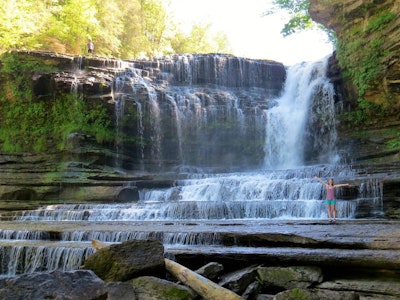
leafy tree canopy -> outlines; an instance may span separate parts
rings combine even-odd
[[[273,0],[273,8],[265,12],[264,15],[269,15],[275,13],[275,12],[284,10],[287,11],[290,17],[289,21],[285,24],[281,32],[283,36],[288,36],[292,34],[303,30],[315,28],[317,25],[311,18],[308,11],[309,7],[309,0]]]
[[[165,8],[161,0],[60,0],[0,0],[0,53],[13,49],[40,50],[45,50],[75,54],[83,54],[87,52],[87,43],[90,38],[95,44],[95,53],[102,56],[126,58],[131,58],[179,53],[183,50],[187,52],[229,52],[229,46],[226,36],[220,33],[212,34],[208,24],[204,25],[196,24],[189,35],[185,33],[173,22],[172,17]]]

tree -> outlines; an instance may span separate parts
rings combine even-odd
[[[284,10],[288,12],[290,17],[289,21],[285,24],[281,32],[283,36],[287,36],[302,30],[314,28],[316,26],[317,26],[315,22],[313,22],[308,12],[309,4],[309,0],[273,0],[273,9],[265,12],[264,15],[269,15],[274,13],[278,10]]]
[[[171,39],[171,46],[174,53],[230,53],[231,51],[227,36],[224,33],[218,32],[215,35],[211,34],[211,24],[207,24],[203,25],[199,24],[194,24],[191,29],[188,35],[181,31],[177,31]]]
[[[123,8],[120,12],[123,12],[122,18],[122,22],[123,28],[119,37],[120,41],[120,52],[121,58],[129,58],[140,57],[143,49],[145,48],[146,40],[142,33],[142,25],[140,15],[141,7],[139,1],[135,1],[117,0],[119,8]]]
[[[140,0],[141,8],[141,18],[143,33],[147,40],[146,51],[148,56],[151,56],[163,54],[163,49],[166,44],[165,38],[167,14],[165,9],[161,1],[155,0]]]
[[[189,35],[183,34],[171,19],[171,14],[167,12],[161,0],[110,0],[104,1],[98,0],[0,0],[0,53],[13,49],[44,50],[64,53],[79,54],[87,54],[87,43],[90,38],[95,42],[95,51],[96,55],[119,57],[124,59],[162,55],[181,52],[219,52],[229,48],[226,36],[222,34],[212,35],[210,31],[210,25],[195,25]]]
[[[135,1],[122,1],[108,0],[106,1],[100,0],[95,1],[96,12],[95,17],[97,20],[98,27],[92,32],[90,32],[90,36],[96,43],[96,55],[120,57],[122,49],[122,42],[121,37],[124,31],[124,17],[127,11],[126,6]]]
[[[100,30],[99,23],[96,17],[97,12],[94,0],[69,0],[62,5],[62,9],[57,17],[59,21],[58,24],[60,30],[59,35],[62,42],[66,45],[66,49],[68,53],[77,54],[81,54],[86,52],[86,44],[91,35],[97,35]]]
[[[0,53],[10,49],[29,49],[37,47],[37,36],[46,21],[48,17],[48,13],[43,5],[41,1],[37,2],[28,0],[21,0],[17,1],[13,0],[0,0]]]

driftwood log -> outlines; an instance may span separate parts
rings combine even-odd
[[[206,278],[175,262],[165,258],[165,265],[168,272],[169,272],[184,284],[191,288],[204,298],[208,300],[243,300],[243,298],[231,291],[220,286],[214,282]]]
[[[92,249],[93,247],[96,250],[100,250],[98,249],[104,248],[108,246],[110,246],[110,244],[102,242],[98,240],[91,240]]]
[[[225,288],[220,286],[216,283],[177,263],[168,259],[164,259],[165,263],[166,270],[172,274],[176,278],[182,282],[182,283],[191,288],[203,298],[209,300],[243,300],[243,298],[235,293]],[[111,245],[97,240],[91,240],[92,247],[97,250]]]

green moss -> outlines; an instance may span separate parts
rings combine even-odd
[[[15,102],[20,101],[32,101],[32,95],[31,76],[36,72],[46,72],[57,71],[58,69],[52,64],[35,57],[16,52],[10,52],[8,53],[4,53],[1,57],[1,76],[5,83],[3,89],[0,90],[0,100],[3,101]]]
[[[98,255],[89,257],[86,261],[84,265],[84,269],[88,269],[93,270],[96,274],[98,276],[104,280],[106,280],[110,275],[110,271],[113,267],[114,263],[114,260],[112,255],[111,252],[107,251],[102,251],[100,248],[99,253],[101,250],[101,259],[97,258],[99,257]]]
[[[295,288],[286,293],[285,295],[287,298],[287,300],[305,300],[310,299],[309,293],[308,293],[303,290]]]
[[[52,72],[57,70],[52,61],[44,60],[19,53],[13,52],[2,55],[2,66],[0,72],[2,87],[0,91],[0,135],[1,148],[3,152],[13,153],[20,152],[40,152],[55,148],[61,150],[65,149],[67,136],[74,132],[78,132],[95,137],[97,142],[101,143],[113,140],[113,132],[107,110],[101,105],[89,105],[82,99],[73,94],[62,94],[51,100],[47,99],[40,100],[33,97],[32,77],[35,72]]]
[[[389,139],[387,143],[386,144],[386,148],[389,150],[399,150],[400,148],[400,131],[398,130],[397,130],[390,132],[393,134],[393,138]]]
[[[38,102],[28,103],[21,101],[3,103],[0,108],[1,115],[6,116],[1,120],[0,137],[0,141],[2,141],[2,151],[7,152],[17,152],[24,151],[39,152],[51,149],[55,145],[57,149],[62,150],[66,148],[66,140],[69,134],[73,132],[80,132],[85,134],[94,136],[99,143],[112,140],[113,138],[113,133],[108,115],[104,107],[99,106],[93,107],[88,107],[86,103],[74,95],[69,94],[63,95],[51,102]]]
[[[356,87],[358,95],[358,110],[343,117],[352,124],[358,125],[365,122],[372,117],[381,117],[386,115],[389,111],[387,107],[390,99],[380,99],[380,103],[369,103],[364,97],[367,91],[378,85],[380,80],[384,75],[386,62],[392,53],[385,49],[385,41],[382,32],[394,19],[397,16],[391,12],[383,11],[369,21],[366,26],[353,26],[341,40],[337,43],[337,56],[340,65],[344,71],[344,76],[350,79]]]
[[[175,300],[189,299],[193,299],[187,291],[174,288],[174,289],[167,290],[165,293],[165,299],[169,299],[172,300],[177,299]]]

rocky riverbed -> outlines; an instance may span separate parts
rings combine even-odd
[[[241,221],[236,222],[228,221],[208,222],[112,222],[81,223],[61,222],[50,224],[43,222],[36,223],[36,230],[43,230],[51,225],[52,231],[52,239],[49,243],[57,243],[57,232],[79,231],[84,228],[89,232],[91,227],[101,231],[111,231],[117,227],[120,232],[127,230],[159,232],[179,231],[193,234],[197,233],[214,234],[218,236],[219,242],[213,245],[202,245],[163,247],[163,253],[157,255],[174,260],[192,270],[196,270],[211,263],[218,266],[216,273],[212,280],[240,295],[245,299],[297,299],[288,297],[288,291],[296,289],[307,295],[311,299],[396,299],[400,296],[400,222],[381,220],[339,220],[335,225],[322,220],[264,221]],[[142,276],[154,276],[160,280],[175,281],[161,263],[157,270],[141,272],[122,282],[117,279],[118,287],[112,291],[110,282],[101,277],[95,267],[90,267],[96,275],[85,273],[81,277],[72,271],[63,273],[52,272],[51,280],[65,280],[65,276],[76,283],[76,288],[63,292],[72,295],[68,299],[128,299],[115,297],[117,290],[120,296],[123,290],[133,296],[135,287],[125,284]],[[5,299],[24,299],[28,285],[43,285],[42,293],[56,297],[63,289],[58,283],[51,287],[48,272],[22,275],[0,281],[0,295],[9,295]],[[263,274],[278,270],[284,273],[285,283],[269,282]],[[309,269],[317,268],[318,280],[304,279],[306,271],[299,271],[298,267]],[[1,222],[1,229],[24,227],[24,222]],[[87,296],[81,292],[95,282],[102,288],[96,287],[97,292]],[[296,283],[289,283],[288,271],[293,272],[294,266],[297,273]],[[145,266],[154,260],[154,253],[142,261],[139,265]],[[89,280],[92,284],[85,287],[77,284],[78,280]],[[138,296],[129,299],[170,299],[159,296],[152,298]],[[78,243],[73,247],[91,247],[90,243]],[[138,251],[133,249],[124,252],[128,257],[130,252]],[[128,260],[130,264],[138,266],[138,262]],[[195,299],[196,295],[191,298],[175,298],[178,299]],[[39,296],[31,299],[44,299]],[[160,243],[153,239],[153,243]]]

